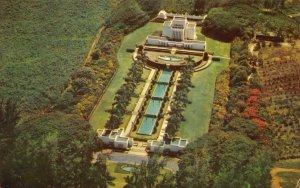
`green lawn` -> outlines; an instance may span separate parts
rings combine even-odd
[[[229,63],[229,59],[223,59],[219,62],[214,62],[206,69],[202,71],[194,73],[192,81],[195,87],[190,90],[188,97],[192,103],[188,105],[184,113],[183,114],[186,120],[187,121],[182,122],[179,130],[176,135],[193,140],[199,137],[208,132],[211,115],[214,96],[215,87],[215,83],[217,75],[221,72],[227,67]],[[226,43],[214,40],[210,38],[205,37],[207,44],[207,51],[212,52],[217,56],[230,57],[230,43]],[[198,37],[201,36],[200,32],[202,28],[197,28],[197,33]]]
[[[197,39],[203,41],[207,38],[202,34],[202,28],[200,27],[196,27],[196,31]]]
[[[230,57],[230,43],[223,42],[215,40],[211,38],[207,37],[202,33],[202,29],[201,27],[197,27],[196,30],[196,32],[198,40],[206,40],[207,44],[207,48],[206,51],[215,53],[214,54],[214,56]]]
[[[128,69],[133,61],[132,60],[132,54],[125,51],[129,48],[134,48],[136,43],[142,43],[146,39],[147,35],[152,34],[154,31],[162,29],[162,23],[154,23],[150,22],[143,27],[138,29],[132,33],[125,37],[118,52],[118,58],[119,66],[115,75],[113,79],[108,88],[90,119],[90,123],[95,129],[100,128],[104,128],[105,124],[109,118],[109,114],[106,110],[110,109],[112,105],[115,93],[120,88],[124,81],[123,79],[126,75]]]
[[[213,39],[206,37],[207,47],[206,51],[207,50],[209,52],[213,52],[214,54],[214,56],[230,57],[230,43],[220,42],[222,41],[217,41]]]
[[[215,89],[215,83],[217,75],[228,66],[229,60],[223,60],[219,62],[214,62],[206,69],[202,71],[194,73],[192,78],[192,82],[195,87],[191,89],[188,95],[188,98],[192,103],[188,105],[183,114],[186,120],[180,124],[180,128],[177,134],[179,136],[193,140],[199,137],[208,132],[209,124],[210,121]]]

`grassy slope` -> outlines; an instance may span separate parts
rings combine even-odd
[[[3,0],[0,4],[1,9],[0,14],[1,19],[0,26],[0,97],[6,97],[21,98],[27,107],[39,109],[49,105],[49,98],[56,98],[60,93],[72,72],[79,68],[82,64],[97,31],[102,24],[106,15],[109,14],[110,4],[108,0],[93,0],[85,2],[79,0],[69,1],[23,1],[19,0],[15,1]]]
[[[211,114],[214,96],[215,84],[216,78],[218,74],[228,66],[229,60],[223,60],[220,62],[213,62],[211,66],[204,70],[194,74],[193,79],[192,77],[192,82],[195,87],[189,92],[188,97],[192,103],[188,105],[186,109],[183,114],[186,120],[180,124],[180,128],[177,135],[182,137],[191,139],[193,140],[199,137],[208,132],[208,130]]]
[[[103,96],[101,100],[93,114],[90,119],[90,124],[95,128],[103,128],[109,117],[109,113],[105,111],[110,109],[112,105],[115,93],[120,88],[124,81],[123,80],[132,62],[132,53],[125,52],[127,48],[134,48],[135,44],[143,42],[146,38],[146,36],[152,33],[157,30],[161,30],[162,24],[150,22],[143,27],[137,30],[125,37],[118,52],[118,57],[119,67],[116,73],[106,92]]]
[[[192,103],[188,105],[184,113],[183,114],[186,119],[181,125],[177,135],[182,137],[191,139],[193,140],[199,137],[208,132],[208,130],[211,114],[214,96],[215,84],[216,78],[218,74],[228,66],[229,60],[224,59],[220,62],[213,62],[211,66],[204,70],[199,72],[195,73],[192,79],[192,83],[196,86],[189,92],[188,98]],[[213,51],[215,55],[220,56],[229,57],[230,48],[230,44],[221,42],[208,38],[206,38],[208,51]]]
[[[230,47],[229,43],[226,43],[218,41],[215,40],[210,38],[206,38],[207,44],[207,51],[210,52],[214,52],[214,56],[218,56],[225,57],[229,58],[230,56]]]

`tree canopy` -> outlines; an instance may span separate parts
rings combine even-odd
[[[269,171],[272,166],[272,160],[270,152],[267,148],[260,148],[257,143],[246,137],[236,133],[230,132],[224,132],[219,130],[215,130],[207,134],[193,143],[182,157],[182,159],[179,164],[179,170],[177,174],[177,186],[180,187],[258,187],[268,187],[270,178]]]
[[[224,40],[230,40],[234,38],[235,36],[239,36],[241,33],[241,26],[238,21],[237,21],[233,15],[226,11],[221,8],[214,8],[209,11],[207,19],[206,19],[204,24],[204,28],[203,32],[208,33]]]
[[[99,184],[100,179],[106,185],[113,180],[107,172],[105,160],[98,160],[91,164],[93,151],[98,148],[100,143],[97,139],[96,133],[91,129],[90,125],[77,115],[67,115],[57,112],[58,113],[49,114],[37,117],[29,121],[26,121],[17,126],[16,131],[15,147],[10,155],[10,161],[8,161],[10,168],[6,173],[11,175],[0,183],[5,187],[76,187],[90,185],[90,187],[103,187],[103,183]]]

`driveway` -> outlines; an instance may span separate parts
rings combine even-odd
[[[113,152],[107,156],[109,156],[109,158],[108,160],[112,162],[116,162],[132,164],[141,164],[142,161],[147,161],[149,158],[149,156],[137,155],[125,153],[115,152]],[[179,159],[175,158],[168,158],[167,161],[166,165],[165,169],[166,168],[172,171],[172,172],[176,172],[178,169],[178,163]]]

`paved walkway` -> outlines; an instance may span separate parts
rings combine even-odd
[[[151,71],[144,87],[139,99],[133,112],[130,120],[129,121],[128,126],[127,124],[126,129],[124,133],[125,136],[128,136],[132,130],[133,126],[136,121],[138,116],[137,115],[144,102],[147,91],[148,91],[154,76],[157,71],[156,69],[151,69]]]
[[[207,62],[204,66],[197,68],[197,67],[193,70],[196,72],[203,70],[207,68],[211,65],[212,61],[212,56],[209,56],[209,58]]]
[[[217,57],[222,59],[226,59],[230,60],[231,58],[230,57],[220,56],[214,56],[212,57]]]

